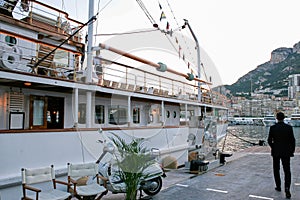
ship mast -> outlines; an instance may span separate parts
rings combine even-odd
[[[93,35],[93,24],[92,22],[88,24],[88,35],[87,40],[88,38],[87,49],[87,60],[86,79],[86,83],[91,83],[92,81],[92,71],[93,73],[92,66],[93,68],[92,61],[92,55]],[[91,128],[91,116],[92,106],[91,108],[92,102],[92,93],[91,91],[87,91],[86,94],[86,128]],[[94,0],[89,0],[89,11],[88,15],[90,20],[94,15]]]

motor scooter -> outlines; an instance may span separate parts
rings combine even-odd
[[[110,139],[99,140],[99,142],[103,144],[103,152],[100,156],[96,162],[99,165],[98,170],[100,175],[108,179],[106,184],[108,190],[115,194],[118,193],[126,193],[126,185],[120,176],[120,169],[117,164],[115,156],[116,152],[116,148],[114,144],[108,140]],[[140,192],[140,198],[142,195],[142,191],[148,195],[153,196],[159,193],[162,187],[162,177],[166,177],[166,176],[162,168],[156,160],[155,162],[150,165],[143,170],[143,177],[140,181],[138,185],[138,189]],[[154,148],[149,152],[153,158],[159,156],[159,150]],[[102,162],[102,160],[108,152],[112,158],[107,162]],[[102,133],[101,129],[99,132]]]

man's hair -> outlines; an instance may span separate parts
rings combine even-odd
[[[280,112],[278,112],[276,116],[277,120],[282,120],[280,121],[284,120],[285,116],[284,113]]]

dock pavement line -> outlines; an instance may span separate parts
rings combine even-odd
[[[260,199],[271,200],[275,200],[272,198],[266,197],[253,195],[249,195],[249,198],[255,198]]]
[[[189,187],[189,185],[180,184],[176,184],[176,186],[185,187]]]
[[[210,188],[206,188],[207,191],[210,191],[222,193],[226,193],[227,195],[228,191],[215,189]]]

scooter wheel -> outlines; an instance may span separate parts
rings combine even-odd
[[[162,187],[162,178],[160,177],[155,178],[148,181],[150,182],[156,182],[157,186],[155,188],[143,189],[143,190],[147,195],[152,196],[153,196],[159,193]]]

